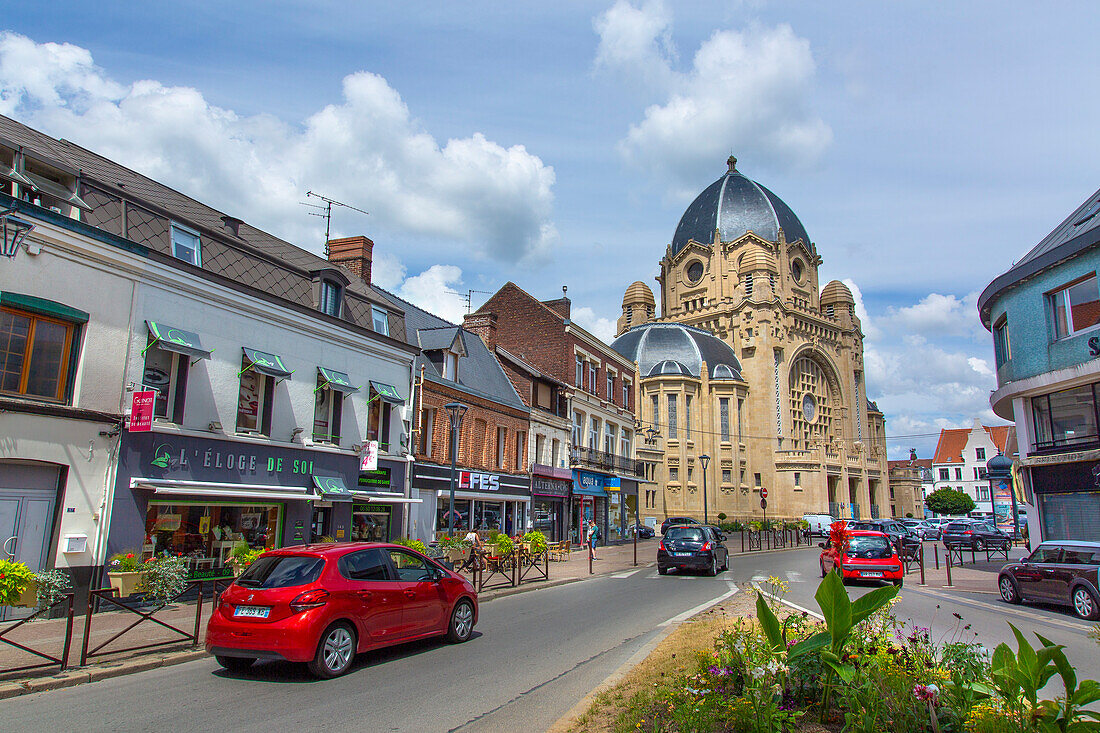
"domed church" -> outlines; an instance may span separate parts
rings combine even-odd
[[[703,191],[685,211],[659,265],[660,314],[650,287],[639,281],[627,287],[613,348],[638,364],[638,457],[646,463],[657,488],[640,497],[642,517],[689,516],[716,522],[721,512],[731,520],[762,519],[761,499],[766,494],[768,518],[799,518],[805,513],[831,513],[837,518],[901,516],[916,509],[912,497],[894,499],[889,491],[884,416],[866,397],[864,382],[863,337],[851,290],[837,280],[819,288],[818,269],[822,260],[801,221],[776,194],[739,172],[731,155],[726,173]]]

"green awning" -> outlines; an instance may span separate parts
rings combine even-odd
[[[336,391],[347,393],[352,393],[358,391],[359,387],[353,386],[347,374],[342,372],[318,366],[318,371],[321,378],[322,384],[318,389],[328,387]]]
[[[313,475],[312,477],[314,484],[318,491],[325,500],[334,501],[350,501],[354,498],[341,478]]]
[[[191,357],[206,359],[210,358],[212,352],[203,348],[199,336],[195,333],[151,321],[146,321],[149,332],[155,338],[155,343],[159,348],[183,354]]]
[[[370,383],[371,388],[377,393],[382,400],[396,404],[402,404],[406,401],[399,394],[397,390],[394,386],[372,380]]]
[[[278,355],[271,354],[246,347],[242,347],[243,352],[248,364],[245,369],[250,368],[262,374],[279,379],[285,379],[293,373],[286,368]]]

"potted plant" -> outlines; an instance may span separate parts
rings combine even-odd
[[[46,609],[61,600],[63,596],[71,591],[71,581],[69,575],[65,571],[56,569],[38,572],[34,574],[37,587],[37,596],[36,605],[39,610]]]
[[[548,544],[545,536],[540,530],[536,530],[526,533],[523,537],[523,543],[528,553],[534,556],[540,556],[548,549]]]
[[[31,607],[37,605],[37,584],[34,573],[23,563],[15,562],[8,560],[0,560],[0,605]]]
[[[252,549],[245,540],[240,540],[235,544],[227,561],[230,566],[235,577],[240,576],[244,571],[250,565],[264,552],[265,548],[256,549]]]
[[[176,556],[154,556],[145,561],[145,565],[142,590],[162,604],[166,604],[184,591],[187,585],[189,573],[186,560],[182,557]]]
[[[439,541],[440,547],[444,550],[444,554],[447,561],[453,564],[459,564],[463,562],[468,558],[471,547],[470,543],[455,537],[449,537],[445,535]]]
[[[127,597],[143,589],[143,581],[146,568],[140,556],[131,551],[117,553],[110,558],[107,565],[107,573],[112,587],[118,590],[120,597]]]

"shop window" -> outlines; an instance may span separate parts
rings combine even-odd
[[[176,258],[197,266],[201,266],[201,241],[198,232],[173,222],[171,226],[172,254]]]
[[[1092,275],[1062,289],[1049,294],[1048,298],[1054,322],[1055,338],[1061,338],[1091,327],[1100,323],[1100,292],[1098,288],[1096,275]]]
[[[318,443],[340,445],[343,393],[327,386],[323,378],[319,376],[318,383],[315,393],[315,410],[313,434],[313,440]]]
[[[377,306],[372,306],[372,326],[374,331],[380,334],[389,336],[389,324],[388,311]]]
[[[391,405],[381,397],[372,386],[370,394],[370,399],[368,411],[368,420],[367,441],[378,441],[380,450],[386,452],[390,451],[391,417]]]
[[[70,398],[81,324],[20,309],[0,307],[0,392],[64,403]],[[44,300],[40,302],[47,305],[57,305]],[[5,292],[4,301],[10,299]]]
[[[445,532],[449,530],[450,523],[453,517],[455,532],[464,532],[470,528],[471,510],[471,500],[456,499],[453,515],[449,510],[449,495],[444,495],[438,501],[438,515],[437,526],[439,530]]]
[[[262,374],[252,368],[246,357],[242,361],[236,427],[238,433],[255,433],[270,436],[275,382],[273,377]]]
[[[392,509],[391,505],[361,503],[353,503],[351,530],[351,540],[356,541],[376,541],[385,542],[391,539],[391,525]]]
[[[187,561],[192,577],[203,577],[228,575],[232,572],[227,562],[235,546],[243,542],[253,549],[266,550],[279,546],[278,529],[281,523],[282,508],[278,505],[218,504],[174,504],[151,501],[148,507],[142,553],[143,557],[165,553],[182,555]]]
[[[154,417],[178,424],[182,424],[185,398],[186,386],[190,363],[190,358],[186,355],[158,347],[152,339],[146,351],[142,380],[142,388],[156,392],[154,407]]]
[[[1033,398],[1031,402],[1035,429],[1035,446],[1038,450],[1071,448],[1092,444],[1100,440],[1097,429],[1096,404],[1093,385],[1085,385]]]

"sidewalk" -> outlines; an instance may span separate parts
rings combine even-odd
[[[948,586],[946,565],[947,553],[941,542],[926,541],[924,546],[925,558],[925,587],[965,592],[989,593],[993,594],[998,592],[997,584],[999,571],[1007,562],[1002,558],[987,560],[984,552],[974,554],[976,561],[972,563],[970,550],[963,552],[965,562],[962,566],[953,565],[951,571],[952,584]],[[914,567],[905,578],[905,584],[919,587],[920,577],[919,567]],[[1028,552],[1026,548],[1018,547],[1010,550],[1008,556],[1010,562],[1026,556]],[[938,547],[939,569],[934,566]]]

